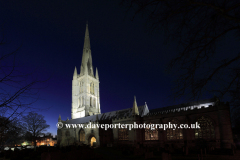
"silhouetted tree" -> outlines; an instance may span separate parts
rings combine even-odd
[[[150,31],[162,30],[165,35],[167,41],[174,40],[178,45],[179,54],[173,58],[168,68],[175,76],[174,98],[178,98],[187,95],[191,99],[198,99],[206,93],[212,93],[219,97],[219,99],[229,100],[232,108],[232,114],[239,109],[240,101],[240,51],[233,53],[234,51],[230,47],[226,57],[216,54],[216,48],[219,47],[219,42],[223,40],[234,39],[239,46],[240,30],[240,1],[236,0],[183,0],[179,1],[173,0],[122,0],[122,4],[128,7],[129,11],[133,11],[133,18],[137,15],[142,15],[146,20]],[[235,120],[239,115],[239,114],[234,117]]]
[[[23,126],[22,122],[17,119],[13,121],[9,122],[7,121],[9,123],[4,124],[3,122],[6,122],[6,119],[8,118],[4,117],[0,117],[0,143],[2,146],[7,144],[8,145],[14,146],[16,144],[20,144],[21,140],[25,133],[24,124]]]
[[[44,116],[37,113],[31,112],[29,112],[29,114],[25,116],[23,116],[23,122],[25,122],[26,131],[27,131],[32,134],[32,139],[34,142],[34,146],[36,146],[36,142],[37,138],[38,137],[42,135],[43,135],[44,131],[46,131],[46,129],[50,127],[46,122],[46,119],[45,121]]]
[[[2,28],[0,28],[0,116],[5,118],[1,119],[2,124],[0,131],[0,136],[7,136],[5,131],[13,127],[13,123],[10,122],[15,122],[22,114],[28,110],[41,110],[33,107],[32,104],[37,101],[39,96],[38,92],[40,88],[38,85],[45,81],[39,81],[37,77],[32,73],[35,73],[27,69],[18,65],[17,60],[17,54],[21,46],[21,44],[18,48],[12,47],[10,43],[7,43],[6,39],[3,33],[4,32]]]
[[[33,141],[32,136],[32,134],[28,131],[26,131],[23,138],[25,139],[23,140],[30,141],[32,142]]]
[[[0,120],[0,144],[2,147],[5,143],[7,139],[7,132],[8,128],[5,124],[6,121],[8,125],[10,122],[9,123],[6,117],[2,117],[1,115]]]

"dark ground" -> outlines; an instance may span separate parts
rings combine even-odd
[[[163,159],[161,150],[157,150],[146,148],[144,150],[125,147],[119,148],[114,148],[101,147],[97,148],[81,147],[70,146],[65,148],[51,147],[38,147],[35,152],[34,149],[30,149],[11,151],[7,151],[1,152],[0,156],[0,160],[59,160],[77,160],[81,159],[82,160],[86,159],[93,160],[142,160],[146,159],[163,160],[170,160],[168,159]],[[216,151],[215,153],[208,153],[202,157],[202,160],[240,160],[240,150],[236,150],[236,152],[233,156],[231,152]],[[189,155],[185,155],[184,153],[177,152],[179,153],[171,153],[171,160],[198,160],[198,153],[189,153]],[[151,156],[144,157],[148,154]],[[152,152],[152,157],[151,155]]]

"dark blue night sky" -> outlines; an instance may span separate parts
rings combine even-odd
[[[4,33],[9,43],[7,51],[13,50],[21,45],[23,45],[18,52],[17,60],[18,64],[28,69],[36,69],[34,73],[42,79],[50,78],[40,92],[40,100],[33,104],[34,107],[45,108],[50,108],[49,110],[40,112],[51,126],[48,131],[55,135],[57,130],[56,124],[60,113],[63,120],[71,117],[71,92],[73,71],[76,65],[79,74],[81,62],[86,22],[88,20],[93,63],[94,68],[98,68],[100,83],[100,105],[102,113],[132,107],[134,95],[136,95],[138,106],[143,105],[147,102],[149,109],[159,108],[184,102],[183,99],[174,102],[169,98],[173,84],[174,75],[165,72],[166,66],[170,60],[176,53],[174,42],[168,44],[164,44],[164,38],[162,32],[154,32],[150,34],[145,27],[145,20],[138,16],[131,22],[132,14],[126,12],[126,8],[120,6],[118,1],[107,0],[109,1],[89,0],[84,1],[76,0],[71,0],[67,1],[59,0],[43,1],[21,0],[15,1],[9,0],[0,2],[0,21],[4,29]]]

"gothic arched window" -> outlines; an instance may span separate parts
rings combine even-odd
[[[70,136],[70,132],[68,130],[65,132],[65,136],[68,137]]]
[[[179,140],[183,139],[183,135],[182,130],[183,129],[179,128],[178,127],[180,124],[178,120],[174,119],[169,123],[173,124],[177,124],[177,127],[174,131],[174,129],[167,129],[167,140]]]
[[[90,97],[90,106],[92,106],[92,97]]]
[[[92,81],[90,84],[90,93],[93,94],[94,94],[94,83]]]
[[[82,105],[85,105],[85,100],[83,95],[82,98]]]
[[[145,140],[158,140],[158,128],[157,130],[156,125],[149,123],[151,124],[146,125],[145,132]]]
[[[79,136],[80,142],[84,142],[85,140],[85,133],[83,129],[82,128],[79,135],[80,137]]]
[[[128,128],[119,128],[118,131],[118,139],[121,140],[128,140]]]
[[[80,103],[81,107],[83,105],[83,101],[81,96],[80,98]]]
[[[93,107],[96,107],[96,100],[97,99],[93,98]]]
[[[80,93],[84,92],[83,91],[83,83],[82,80],[79,84],[80,88]]]
[[[82,97],[80,96],[78,100],[78,106],[81,107],[82,105]]]
[[[203,116],[201,117],[197,120],[198,125],[199,124],[200,124],[200,128],[199,129],[195,129],[195,137],[196,139],[200,138],[205,139],[214,139],[215,137],[215,133],[214,126],[211,120],[210,119]]]
[[[92,83],[90,83],[90,92],[92,95]]]

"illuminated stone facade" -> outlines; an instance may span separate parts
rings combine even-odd
[[[132,145],[137,144],[141,144],[146,146],[150,146],[163,147],[167,145],[176,148],[181,148],[185,146],[192,147],[199,147],[203,145],[206,149],[215,148],[231,148],[233,144],[232,132],[230,118],[229,106],[227,103],[219,102],[217,98],[213,98],[213,99],[174,106],[155,109],[149,111],[149,113],[143,116],[130,116],[122,118],[113,119],[111,123],[118,124],[118,123],[125,124],[132,124],[135,122],[139,124],[169,124],[169,122],[173,124],[187,124],[190,126],[197,123],[200,124],[201,129],[175,129],[177,130],[169,129],[164,130],[162,129],[155,129],[151,130],[148,128],[142,129],[138,129],[126,130],[127,133],[119,135],[118,128],[113,133],[114,138],[113,143],[120,144],[128,144]],[[128,135],[128,139],[123,139],[120,135]]]
[[[72,83],[72,111],[71,115],[72,119],[74,119],[101,113],[100,106],[99,84],[99,80],[98,71],[96,67],[96,73],[94,76],[94,70],[92,64],[92,58],[91,53],[90,40],[88,28],[88,24],[87,23],[86,28],[85,37],[83,51],[82,59],[82,63],[80,69],[80,74],[77,73],[77,69],[75,66]]]
[[[206,148],[230,148],[233,143],[232,132],[230,118],[229,105],[220,101],[216,98],[202,101],[194,102],[167,107],[159,106],[161,108],[149,110],[147,104],[141,106],[137,106],[136,98],[134,97],[133,107],[126,109],[105,113],[101,113],[100,107],[99,82],[98,71],[94,76],[92,64],[92,60],[89,35],[87,25],[86,30],[82,60],[81,71],[78,75],[76,67],[73,76],[72,97],[72,119],[63,121],[59,115],[58,121],[63,123],[63,128],[58,130],[58,144],[62,146],[73,144],[85,144],[93,146],[122,145],[139,145],[163,147],[167,145],[174,148],[191,147],[197,147],[204,144]],[[201,125],[201,129],[169,129],[165,130],[156,128],[152,129],[148,128],[142,129],[130,129],[132,130],[117,128],[105,130],[105,128],[86,128],[91,124],[95,125],[108,124],[145,124],[167,124],[170,122],[176,124],[186,124],[191,125],[197,122]],[[73,128],[71,125],[70,128],[66,128],[66,124],[84,124],[84,128]]]

